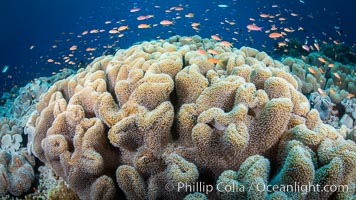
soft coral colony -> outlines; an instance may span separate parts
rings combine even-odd
[[[41,98],[28,124],[33,126],[30,130],[33,155],[53,169],[81,199],[114,199],[123,195],[129,199],[325,199],[332,196],[337,199],[355,198],[356,162],[356,143],[346,137],[345,132],[323,123],[317,110],[311,108],[308,99],[301,92],[305,89],[303,81],[291,72],[294,68],[273,59],[265,53],[249,47],[233,48],[215,41],[195,36],[188,40],[184,37],[176,36],[164,41],[143,42],[124,50],[117,51],[115,55],[99,57],[84,69],[80,69],[77,74],[54,83]],[[234,184],[244,186],[246,190],[234,192],[215,191],[210,194],[178,192],[178,183],[193,184],[199,182],[224,185]],[[325,185],[348,186],[348,191],[301,191],[297,192],[256,190],[257,186],[262,185]],[[219,53],[213,56],[220,61],[216,64],[207,59],[213,55],[199,53],[199,49],[212,49]],[[167,185],[172,187],[167,191]]]
[[[41,77],[21,88],[17,91],[15,90],[11,92],[14,94],[5,93],[0,100],[6,100],[3,105],[0,106],[0,195],[5,199],[10,198],[9,195],[5,196],[8,193],[14,196],[22,196],[30,191],[34,188],[35,178],[35,158],[31,155],[30,148],[27,148],[25,143],[32,140],[31,138],[27,139],[26,133],[31,131],[26,131],[34,127],[25,125],[35,108],[35,104],[39,101],[40,95],[47,91],[51,84],[56,81],[64,78],[75,72],[72,70],[65,70],[61,73],[48,78],[44,77]]]

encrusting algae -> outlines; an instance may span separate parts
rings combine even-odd
[[[214,199],[325,199],[333,195],[336,199],[355,198],[356,162],[356,146],[353,141],[345,139],[338,130],[322,122],[316,109],[311,109],[308,100],[301,92],[303,88],[309,90],[298,77],[291,74],[293,68],[273,59],[265,53],[249,47],[234,48],[224,43],[195,36],[188,40],[180,36],[175,36],[164,41],[143,42],[127,49],[118,50],[114,56],[103,56],[96,59],[84,69],[80,69],[76,75],[57,82],[41,98],[37,106],[37,119],[34,127],[33,152],[36,157],[51,167],[58,176],[62,177],[81,199],[114,199],[124,194],[129,199]],[[270,192],[258,190],[258,185],[303,185],[308,184],[318,184],[322,187],[326,185],[347,186],[349,191],[326,192],[322,191],[280,191]],[[179,183],[193,184],[199,182],[225,185],[236,184],[250,189],[233,193],[215,190],[210,193],[195,191],[179,191]],[[214,49],[214,54],[200,54],[198,49]],[[220,62],[209,62],[209,58],[216,58]]]

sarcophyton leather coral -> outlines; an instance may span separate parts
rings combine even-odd
[[[301,90],[303,94],[307,95],[313,92],[320,92],[324,94],[329,95],[333,103],[338,104],[344,99],[351,95],[353,97],[356,93],[356,78],[353,76],[355,72],[355,64],[344,65],[320,54],[314,52],[305,57],[303,55],[303,60],[290,57],[283,59],[283,63],[291,67],[291,71],[294,75],[296,79],[301,86]]]
[[[277,185],[298,183],[349,185],[351,192],[318,193],[280,192],[271,194],[266,191],[261,193],[246,193],[236,194],[239,198],[254,197],[276,199],[296,199],[314,197],[323,198],[331,195],[352,197],[354,193],[356,166],[356,146],[354,142],[345,139],[331,126],[323,124],[316,109],[310,110],[310,105],[306,97],[300,92],[300,86],[294,77],[289,73],[291,69],[280,62],[274,60],[265,53],[249,47],[232,48],[217,42],[195,36],[190,40],[180,36],[176,36],[164,41],[143,42],[126,50],[120,50],[113,56],[105,56],[98,58],[75,75],[55,83],[37,104],[37,118],[34,129],[33,152],[39,159],[52,167],[56,174],[63,178],[81,199],[114,199],[120,195],[130,199],[183,199],[206,198],[204,192],[196,191],[179,191],[181,182],[186,185],[202,182],[213,185],[217,183],[229,184],[234,181],[238,184],[252,185],[256,183]],[[215,191],[207,195],[212,198],[229,199],[234,195]],[[199,49],[213,49],[219,53],[214,55],[200,53]],[[220,60],[217,64],[208,61],[209,56]]]
[[[35,180],[35,173],[33,168],[35,165],[35,160],[33,156],[28,154],[27,149],[24,148],[19,151],[10,153],[4,150],[0,149],[0,195],[4,195],[8,193],[8,192],[15,196],[19,196],[25,194],[23,193],[29,192],[32,188],[32,184]]]

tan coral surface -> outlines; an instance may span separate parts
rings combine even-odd
[[[307,98],[300,92],[304,87],[290,74],[291,68],[273,59],[265,53],[249,47],[231,48],[217,42],[195,36],[189,41],[179,35],[164,41],[145,42],[116,52],[114,56],[99,57],[75,75],[55,83],[41,99],[37,107],[38,115],[34,129],[33,152],[40,160],[50,165],[57,175],[61,176],[78,195],[82,199],[114,199],[123,194],[129,199],[183,199],[187,194],[200,191],[179,191],[179,183],[192,184],[199,182],[229,184],[234,181],[238,184],[254,187],[256,183],[277,185],[297,183],[349,185],[351,192],[334,192],[337,197],[355,197],[354,191],[356,175],[356,144],[352,141],[346,140],[331,126],[323,124],[315,110],[311,110]],[[279,191],[274,193],[247,193],[235,194],[240,198],[300,199],[315,198],[326,198],[334,193],[320,192],[308,193]],[[211,198],[229,199],[232,195],[215,191],[207,195]],[[216,55],[202,54],[196,50],[211,48],[220,53]],[[196,193],[188,195],[186,199],[196,198],[204,199],[206,194]],[[217,64],[208,61],[209,56],[220,60]]]

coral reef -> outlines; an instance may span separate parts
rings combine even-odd
[[[311,92],[309,99],[311,106],[317,110],[318,110],[321,119],[323,120],[327,118],[330,115],[334,105],[336,105],[331,102],[331,100],[329,96],[323,96],[318,92],[313,92],[312,94]]]
[[[329,44],[324,44],[321,46],[322,52],[324,55],[337,61],[344,64],[349,63],[356,63],[355,52],[355,48],[353,45],[352,47],[348,46],[347,45],[342,43],[337,44],[331,43],[327,43]]]
[[[356,68],[354,64],[343,65],[343,64],[334,61],[329,58],[314,52],[302,58],[304,60],[288,57],[282,60],[284,64],[290,67],[292,73],[302,87],[301,87],[303,94],[307,95],[313,92],[317,92],[324,93],[330,96],[333,103],[339,103],[345,98],[349,95],[356,95],[356,78],[354,75]]]
[[[32,127],[29,123],[25,129],[25,126],[31,114],[35,109],[35,105],[39,100],[40,95],[46,92],[52,83],[66,77],[75,72],[72,70],[65,69],[63,72],[48,78],[41,77],[28,84],[24,87],[20,88],[17,93],[4,95],[7,99],[4,105],[0,106],[0,150],[1,154],[0,163],[2,176],[1,183],[1,195],[5,195],[8,191],[13,196],[21,196],[32,190],[32,185],[35,181],[35,176],[33,167],[35,166],[35,161],[31,154],[31,152],[24,143],[28,141],[25,135],[32,132],[28,129]],[[30,134],[30,142],[32,136]]]
[[[332,186],[337,187],[344,186],[350,189],[347,194],[341,192],[337,195],[349,198],[354,197],[354,177],[348,173],[356,173],[354,168],[356,164],[353,160],[356,155],[354,143],[342,139],[334,141],[326,138],[320,145],[317,151],[318,157],[315,152],[301,142],[294,140],[289,141],[284,150],[288,152],[279,171],[269,182],[268,178],[271,174],[270,169],[271,168],[269,160],[260,155],[251,156],[245,160],[237,172],[230,170],[224,171],[220,176],[217,182],[217,187],[228,187],[241,188],[235,192],[223,192],[218,193],[221,199],[320,199],[327,199],[335,192],[327,190],[327,186]],[[274,190],[267,191],[266,187],[274,188]],[[328,154],[327,158],[323,157]],[[348,177],[353,177],[349,180]]]
[[[349,46],[343,43],[324,43],[318,44],[318,41],[314,40],[314,44],[308,43],[308,40],[303,42],[296,38],[291,38],[284,42],[275,42],[274,47],[274,52],[283,56],[300,57],[301,55],[306,56],[311,52],[317,52],[325,56],[343,64],[356,63],[355,50],[355,46]],[[315,48],[319,45],[319,49]]]
[[[4,137],[2,136],[9,134],[7,135],[12,135],[21,134],[22,132],[22,128],[18,119],[12,119],[5,117],[0,117],[0,128],[1,132],[0,133],[0,137]]]
[[[79,200],[79,197],[71,190],[68,187],[63,180],[61,181],[60,181],[58,185],[57,185],[48,192],[48,199],[65,200]]]
[[[22,143],[23,139],[22,137],[23,129],[21,126],[20,120],[16,119],[11,119],[4,117],[0,117],[0,146],[2,150],[5,150],[9,152],[13,152],[19,150],[20,147]]]
[[[247,158],[242,164],[237,172],[230,170],[224,171],[219,177],[217,181],[217,190],[219,191],[218,196],[222,199],[264,199],[267,195],[267,191],[258,189],[259,185],[267,185],[268,181],[268,176],[270,169],[270,165],[269,160],[259,155],[255,155]],[[225,189],[229,187],[235,188],[235,192],[231,192]]]
[[[21,121],[17,119],[10,119],[6,117],[0,117],[0,145],[1,149],[11,153],[19,150],[22,144],[23,138],[22,133],[23,135],[23,129],[21,126]]]
[[[341,101],[341,103],[344,107],[345,109],[345,113],[342,117],[340,121],[340,123],[346,125],[346,127],[351,129],[351,128],[356,126],[356,98],[348,99],[350,98],[345,98],[345,99]]]
[[[349,128],[353,128],[355,119],[352,115],[353,110],[352,105],[355,100],[356,88],[356,80],[355,71],[356,67],[354,63],[342,64],[331,59],[325,56],[321,53],[312,52],[307,56],[302,56],[303,60],[289,57],[283,59],[283,63],[289,67],[294,77],[297,81],[302,93],[308,97],[310,102],[314,108],[318,110],[323,121],[324,122],[331,125],[336,128],[340,128],[341,125],[345,125]]]
[[[14,152],[18,150],[19,150],[22,140],[23,142],[22,136],[18,134],[13,135],[5,134],[1,139],[1,149],[5,150],[9,152]]]
[[[356,99],[354,98],[350,99],[346,98],[340,103],[345,107],[345,112],[353,117],[353,119],[356,119]]]
[[[190,194],[185,197],[184,200],[208,200],[207,196],[204,194],[197,192]]]
[[[50,77],[41,77],[32,81],[25,86],[20,88],[16,92],[16,90],[11,94],[9,93],[3,94],[2,100],[6,100],[5,104],[0,107],[0,116],[11,118],[22,118],[25,116],[27,116],[35,110],[34,105],[39,101],[39,97],[48,90],[48,89],[53,83],[57,81],[65,78],[75,73],[75,71],[70,69],[65,69],[60,72]]]
[[[60,177],[56,176],[52,170],[52,169],[45,165],[38,167],[38,174],[36,174],[36,176],[38,180],[38,184],[37,185],[33,187],[34,192],[27,194],[23,197],[23,199],[28,200],[43,200],[47,199],[70,200],[75,200],[80,198],[73,191],[69,189],[67,184]]]
[[[28,124],[27,130],[31,136],[32,150],[35,156],[54,170],[81,199],[113,199],[123,195],[128,199],[207,199],[202,193],[179,192],[179,183],[192,184],[198,181],[208,181],[223,185],[234,184],[247,187],[249,192],[207,194],[224,199],[238,198],[243,199],[291,199],[326,198],[332,195],[350,198],[355,196],[354,192],[275,192],[259,191],[258,186],[262,184],[281,185],[297,183],[302,185],[310,183],[324,185],[332,183],[336,185],[347,185],[353,189],[356,176],[356,144],[347,139],[332,127],[323,123],[316,108],[312,110],[307,98],[299,91],[312,92],[328,83],[323,75],[305,77],[305,63],[290,59],[283,62],[275,61],[265,53],[249,47],[233,48],[216,41],[193,36],[188,42],[184,37],[176,36],[164,41],[143,42],[126,49],[118,50],[115,55],[103,56],[96,59],[84,69],[80,69],[77,74],[53,84],[41,98]],[[214,49],[218,54],[201,54],[199,49]],[[210,62],[213,57],[220,62]],[[290,75],[299,70],[299,75]]]
[[[0,150],[0,174],[1,172],[0,181],[0,195],[4,195],[8,192],[15,196],[19,196],[31,190],[31,186],[35,179],[34,169],[33,168],[35,164],[35,160],[33,156],[28,154],[26,149],[22,149],[21,151],[9,153],[3,150]]]
[[[303,48],[304,43],[297,38],[291,38],[286,42],[275,42],[274,46],[275,48],[275,53],[279,54],[283,56],[299,57],[301,55],[305,55],[305,56],[309,54],[309,53],[310,52]]]

